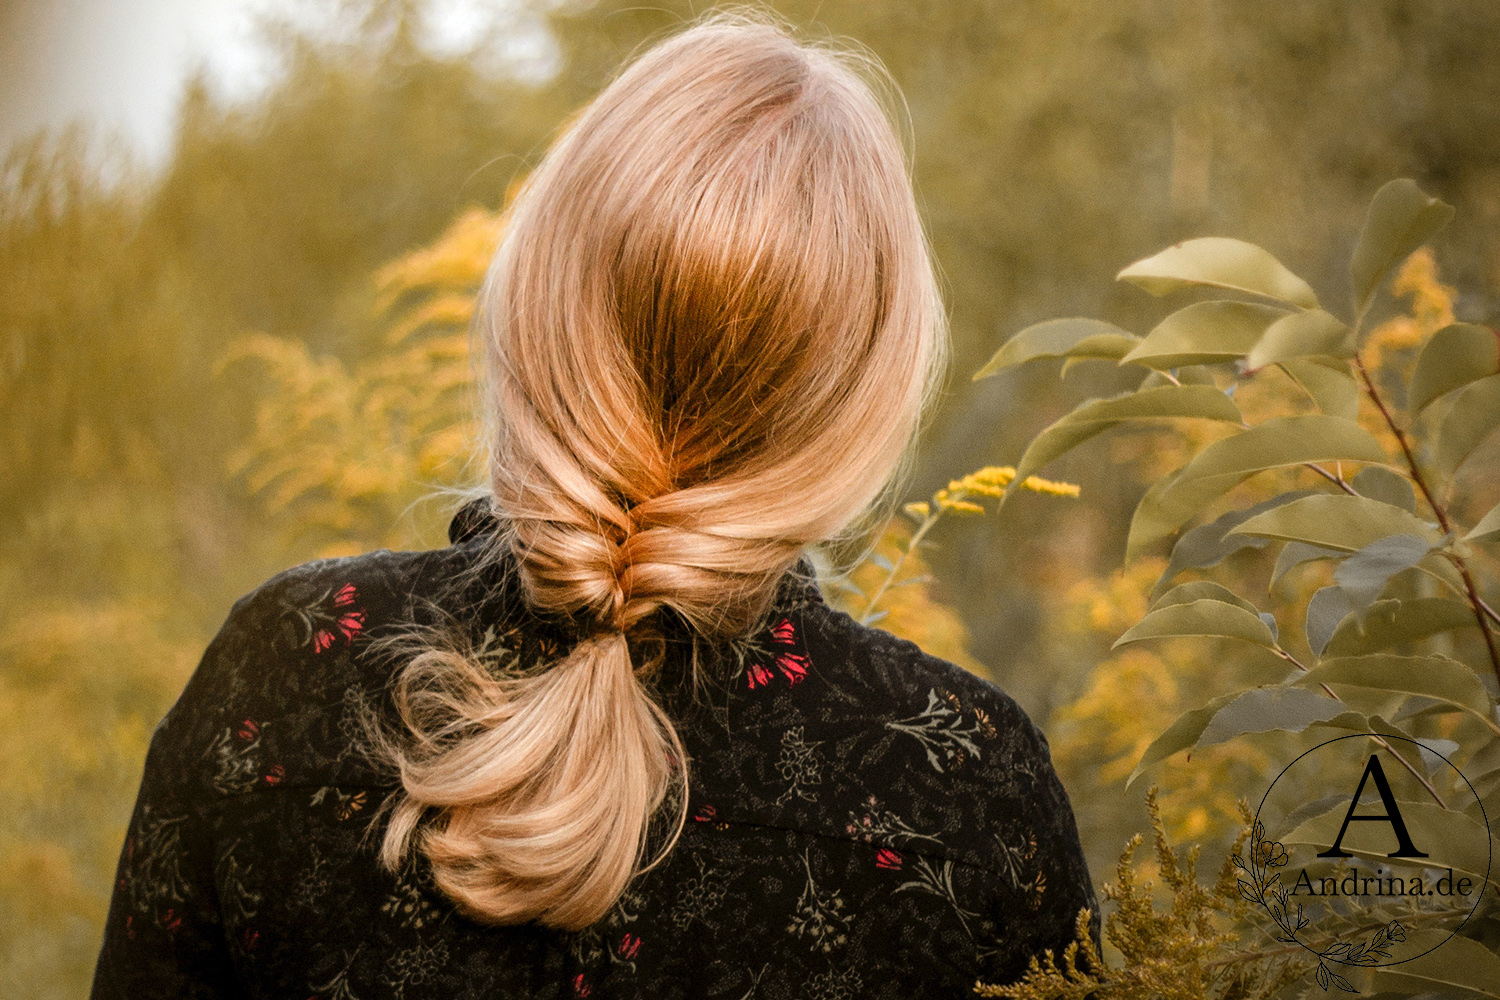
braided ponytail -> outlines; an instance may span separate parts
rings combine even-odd
[[[430,648],[408,661],[397,680],[397,703],[411,738],[389,748],[403,780],[380,853],[394,868],[415,842],[431,862],[438,886],[476,920],[578,929],[604,916],[643,865],[652,820],[672,801],[667,852],[685,820],[687,759],[676,731],[646,684],[660,657],[632,658],[660,633],[665,608],[710,640],[742,635],[766,614],[778,582],[808,544],[837,537],[882,498],[903,471],[923,408],[936,389],[946,357],[941,308],[900,145],[866,79],[874,64],[850,54],[796,42],[775,25],[719,14],[659,44],[633,64],[573,121],[519,193],[481,295],[477,328],[485,359],[491,486],[503,529],[497,547],[513,556],[526,603],[579,621],[582,637],[559,661],[524,675],[495,677],[465,654]]]

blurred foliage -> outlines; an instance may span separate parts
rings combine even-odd
[[[514,177],[630,53],[695,13],[696,5],[545,1],[527,4],[557,45],[557,75],[539,81],[506,77],[489,59],[431,54],[419,44],[417,0],[364,0],[360,30],[336,40],[280,31],[281,74],[263,96],[226,104],[196,79],[184,91],[174,152],[160,171],[105,160],[83,133],[40,134],[6,152],[0,170],[0,980],[26,997],[77,997],[85,992],[122,832],[154,721],[160,718],[233,599],[284,567],[320,554],[442,543],[442,504],[421,501],[439,487],[469,485],[468,353],[460,347],[469,297]],[[1062,384],[1035,366],[967,380],[1009,332],[1048,315],[1096,315],[1125,329],[1144,329],[1151,303],[1109,282],[1118,265],[1185,236],[1228,231],[1269,246],[1318,288],[1346,291],[1351,222],[1381,180],[1404,175],[1465,208],[1395,288],[1413,307],[1393,319],[1389,300],[1376,300],[1365,360],[1404,403],[1416,343],[1450,319],[1486,322],[1495,312],[1500,277],[1500,175],[1491,138],[1500,126],[1500,79],[1488,71],[1488,40],[1500,29],[1500,6],[1393,0],[1344,5],[1128,0],[953,0],[938,6],[884,0],[788,0],[775,6],[791,22],[813,35],[856,39],[882,59],[903,88],[916,180],[950,298],[956,351],[953,383],[925,443],[913,496],[936,496],[957,469],[1017,465],[1025,443],[1083,395],[1108,395],[1128,387],[1117,368],[1077,365]],[[1238,654],[1207,675],[1185,645],[1110,655],[1106,646],[1140,606],[1153,571],[1141,562],[1113,576],[1140,491],[1229,427],[1119,433],[1084,446],[1058,461],[1056,475],[1087,487],[1087,503],[1025,493],[1006,501],[1003,517],[928,507],[872,542],[893,566],[929,514],[943,514],[876,605],[851,591],[830,595],[859,617],[889,612],[881,624],[994,677],[1039,718],[1047,717],[1097,872],[1112,865],[1123,833],[1143,825],[1138,806],[1116,782],[1144,741],[1173,712],[1250,681],[1261,667]],[[1228,802],[1212,778],[1260,766],[1238,743],[1166,761],[1163,820],[1174,837],[1229,836]],[[1259,421],[1296,395],[1268,374],[1236,397],[1248,421]],[[1471,471],[1452,496],[1452,511],[1472,525],[1499,497]],[[1329,578],[1324,563],[1288,577],[1288,614]],[[1233,556],[1226,569],[1261,579],[1270,573],[1260,549]],[[872,596],[887,572],[871,559],[846,581]],[[1253,479],[1225,502],[1252,503],[1266,490]],[[1359,421],[1389,448],[1366,404]]]
[[[1029,443],[1014,476],[1045,467],[1087,439],[1127,426],[1152,437],[1159,470],[1130,517],[1126,572],[1073,587],[1061,624],[1074,633],[1096,626],[1126,651],[1101,660],[1079,700],[1053,714],[1063,773],[1094,765],[1093,792],[1128,786],[1150,768],[1171,774],[1179,822],[1190,834],[1221,833],[1226,796],[1265,788],[1272,777],[1296,818],[1282,834],[1292,844],[1323,844],[1354,806],[1302,772],[1288,779],[1273,766],[1350,733],[1415,779],[1401,807],[1428,848],[1414,869],[1382,847],[1345,848],[1399,876],[1448,867],[1475,874],[1481,887],[1475,907],[1406,895],[1297,900],[1278,872],[1289,856],[1241,801],[1232,861],[1211,891],[1175,866],[1154,789],[1148,800],[1162,874],[1175,896],[1170,916],[1159,916],[1136,893],[1131,844],[1119,861],[1107,934],[1122,960],[1109,969],[1085,932],[1065,954],[1034,963],[1025,981],[980,991],[1021,1000],[1046,996],[1121,998],[1278,995],[1295,978],[1257,966],[1288,949],[1229,951],[1257,923],[1265,940],[1291,945],[1318,990],[1390,989],[1397,995],[1493,996],[1500,974],[1490,861],[1496,845],[1486,817],[1500,807],[1500,673],[1495,546],[1500,540],[1497,463],[1481,459],[1500,426],[1500,331],[1453,320],[1453,289],[1442,284],[1426,243],[1453,219],[1454,208],[1400,179],[1376,192],[1352,255],[1352,320],[1348,326],[1320,307],[1314,289],[1254,244],[1220,238],[1190,239],[1127,267],[1117,276],[1159,296],[1190,290],[1254,297],[1191,302],[1165,317],[1143,338],[1091,319],[1052,320],[1019,331],[974,378],[1032,361],[1109,362],[1143,375],[1136,390],[1081,403]],[[1412,309],[1364,332],[1370,306],[1393,270],[1392,288]],[[1433,747],[1464,774],[1397,748]],[[1175,535],[1168,560],[1138,558]],[[1398,809],[1381,777],[1381,795],[1393,817]],[[1263,590],[1274,611],[1259,610]]]

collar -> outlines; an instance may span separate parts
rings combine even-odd
[[[818,574],[810,556],[804,551],[793,566],[789,568],[778,583],[774,602],[775,606],[785,609],[806,604],[826,604],[817,582]],[[460,545],[493,532],[500,526],[489,495],[481,495],[465,503],[455,514],[448,528],[448,537],[452,545]]]

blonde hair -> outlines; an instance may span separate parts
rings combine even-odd
[[[907,467],[911,445],[948,360],[942,307],[901,144],[875,93],[884,80],[870,58],[793,39],[780,25],[721,13],[651,47],[573,119],[520,190],[481,293],[477,325],[486,371],[492,500],[527,603],[578,622],[581,640],[545,669],[497,676],[461,652],[430,650],[410,660],[398,678],[395,697],[410,738],[394,751],[402,784],[381,849],[382,863],[395,868],[416,841],[431,863],[438,887],[477,920],[580,929],[605,915],[641,868],[653,822],[669,799],[675,808],[662,858],[683,828],[687,760],[677,733],[648,686],[662,655],[632,657],[658,635],[668,608],[709,641],[744,634],[766,615],[779,581],[809,544],[833,539],[876,506]]]

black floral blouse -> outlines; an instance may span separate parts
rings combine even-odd
[[[1068,799],[1050,763],[1047,741],[1012,699],[988,682],[824,604],[805,558],[783,580],[769,616],[745,640],[699,651],[699,689],[687,680],[688,634],[669,635],[668,663],[657,675],[659,696],[678,726],[691,760],[689,825],[666,862],[637,879],[607,917],[583,932],[480,925],[460,915],[434,885],[420,855],[392,875],[375,863],[380,827],[369,820],[396,782],[359,750],[370,713],[388,713],[392,663],[371,653],[371,639],[399,623],[460,620],[516,657],[553,656],[570,641],[567,624],[526,608],[510,562],[471,574],[495,524],[472,504],[455,519],[450,548],[315,561],[282,573],[237,603],[180,697],[154,734],[125,844],[93,987],[94,998],[233,997],[334,1000],[527,997],[773,998],[950,997],[1020,976],[1032,954],[1070,942],[1079,908],[1098,910]]]

